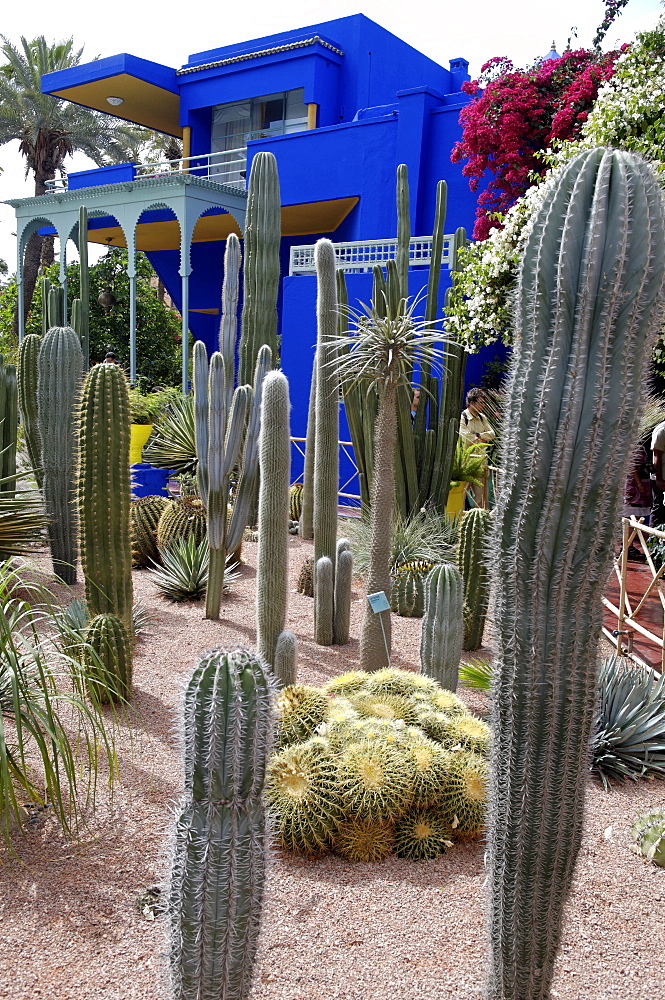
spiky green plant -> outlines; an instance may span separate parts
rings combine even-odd
[[[350,626],[350,610],[351,606],[354,562],[352,553],[347,539],[338,539],[337,550],[334,591],[333,643],[337,645],[343,645],[349,642]]]
[[[403,617],[411,617],[420,618],[424,615],[425,599],[425,579],[435,564],[425,560],[418,560],[398,566],[391,575],[391,609],[397,614]]]
[[[194,400],[191,395],[169,402],[155,424],[151,436],[143,451],[144,460],[157,467],[167,469],[182,474],[196,474],[197,464],[194,421]]]
[[[390,537],[384,529],[392,520],[395,490],[395,450],[398,430],[397,405],[399,388],[409,388],[414,361],[417,356],[421,364],[436,365],[442,354],[436,343],[440,338],[416,319],[417,302],[408,303],[404,298],[395,304],[384,295],[384,302],[359,312],[348,310],[354,321],[354,329],[347,338],[341,338],[338,345],[340,356],[337,362],[341,382],[348,387],[361,385],[377,393],[379,399],[374,439],[374,470],[370,519],[370,562],[366,583],[368,594],[383,591],[390,597]],[[375,614],[368,603],[365,608],[360,643],[360,662],[363,669],[376,670],[388,665],[391,645],[390,614]]]
[[[28,553],[39,543],[47,522],[39,492],[35,490],[24,490],[20,489],[13,494],[3,494],[0,490],[0,561]]]
[[[170,548],[177,540],[193,536],[197,544],[205,540],[207,528],[207,519],[204,506],[199,496],[187,496],[168,501],[159,518],[157,529],[157,545],[159,550]]]
[[[130,507],[130,527],[132,543],[132,553],[133,565],[137,567],[145,567],[159,559],[159,553],[157,539],[157,530],[159,519],[169,502],[167,498],[162,496],[146,496],[132,501]]]
[[[358,694],[348,694],[347,697],[349,702],[357,712],[361,716],[394,720],[400,719],[407,724],[417,724],[418,710],[408,697],[397,694],[390,694],[384,693],[372,694],[364,691]]]
[[[411,799],[415,765],[412,759],[399,751],[398,747],[384,742],[364,739],[347,746],[337,757],[338,785],[344,810],[357,816],[372,819],[395,818],[408,806]]]
[[[453,561],[458,540],[459,520],[440,513],[430,506],[425,506],[406,516],[396,511],[392,520],[390,571],[394,574],[399,566],[422,560],[434,564],[446,561]],[[349,521],[347,529],[353,545],[355,570],[361,577],[365,577],[368,571],[370,543],[369,510],[363,510],[361,518]]]
[[[170,941],[170,967],[173,997],[182,1000],[209,997],[244,1000],[248,995],[257,943],[265,874],[265,818],[263,795],[267,757],[271,743],[273,681],[266,665],[245,649],[231,651],[213,650],[203,656],[195,667],[184,697],[184,743],[185,791],[176,815],[173,856],[169,889]]]
[[[478,649],[482,644],[490,594],[489,579],[489,568],[487,564],[487,549],[491,519],[490,512],[477,507],[463,513],[460,523],[457,561],[464,583],[464,597],[466,609],[463,648],[469,650]]]
[[[337,779],[337,768],[327,740],[316,737],[286,748],[275,754],[269,763],[265,796],[275,816],[275,833],[282,846],[299,853],[316,855],[328,849],[343,814]]]
[[[452,828],[435,809],[420,809],[416,808],[408,811],[398,822],[395,829],[395,852],[398,857],[417,861],[434,859],[444,852],[451,845]]]
[[[665,775],[665,674],[658,679],[650,668],[627,663],[614,655],[602,662],[598,676],[598,703],[591,739],[591,771],[601,778],[605,787],[610,788],[610,779],[635,778],[648,774]]]
[[[420,659],[422,673],[435,679],[444,687],[454,692],[457,688],[459,663],[461,659],[464,629],[463,616],[463,580],[457,567],[450,563],[442,563],[431,570],[425,582],[425,609],[421,630]]]
[[[373,695],[386,694],[401,695],[408,697],[419,695],[433,696],[440,691],[436,681],[421,674],[417,674],[412,671],[394,668],[387,668],[365,676],[365,686],[368,692]]]
[[[505,407],[500,496],[495,510],[491,559],[496,598],[497,662],[493,698],[494,740],[489,838],[491,958],[487,1000],[548,998],[561,934],[564,904],[570,889],[582,834],[589,742],[595,709],[597,644],[601,623],[601,597],[611,565],[620,497],[639,419],[644,366],[663,313],[665,264],[665,216],[659,187],[649,167],[630,153],[599,149],[579,154],[554,178],[536,217],[524,250],[514,303],[516,352]]]
[[[302,503],[303,483],[296,483],[291,486],[289,492],[289,517],[291,521],[300,521],[302,510]]]
[[[363,690],[366,686],[369,675],[363,671],[357,671],[355,670],[346,672],[333,678],[325,684],[323,689],[327,694],[343,696]]]
[[[389,820],[372,820],[350,817],[343,820],[339,825],[335,833],[333,843],[333,850],[350,861],[358,863],[376,863],[384,860],[392,854],[395,842],[395,825]]]
[[[287,379],[281,372],[269,372],[264,379],[262,422],[259,450],[260,485],[259,492],[259,540],[258,544],[256,596],[257,649],[260,656],[274,667],[277,639],[284,632],[288,601],[288,537],[287,530],[290,468],[289,391]]]
[[[10,596],[17,586],[25,588],[17,572],[6,565],[0,567],[0,707],[0,836],[8,839],[13,818],[20,814],[20,802],[27,800],[43,804],[48,802],[68,835],[76,833],[83,805],[94,804],[98,768],[103,757],[113,775],[114,750],[97,705],[85,702],[83,680],[78,661],[68,655],[54,654],[55,611],[50,594],[42,588],[31,586],[31,599],[35,604]]]
[[[297,655],[298,649],[297,638],[292,631],[284,630],[277,638],[273,668],[274,675],[282,686],[291,686],[296,684],[297,678]]]
[[[41,488],[43,480],[42,474],[41,441],[39,426],[37,395],[38,367],[38,356],[42,338],[35,334],[27,334],[19,347],[18,362],[18,399],[22,425],[24,430],[26,447],[31,468],[34,472],[38,487]]]
[[[657,809],[652,812],[639,817],[631,829],[632,849],[657,866],[665,868],[665,809]]]
[[[491,690],[493,671],[492,663],[484,660],[467,660],[461,662],[459,669],[459,683],[464,686],[486,692]]]
[[[132,675],[132,653],[130,636],[122,620],[115,615],[109,614],[96,615],[89,623],[85,633],[85,638],[90,650],[89,656],[84,649],[82,658],[85,666],[86,686],[93,700],[102,704],[109,703],[122,703],[128,701],[131,695]]]
[[[313,557],[306,557],[301,567],[298,579],[297,586],[297,591],[305,596],[314,597],[313,586],[313,566],[314,564]]]
[[[464,714],[451,717],[447,726],[445,736],[439,741],[449,749],[460,747],[466,750],[471,750],[482,755],[487,755],[490,751],[492,740],[492,732],[491,727],[479,719],[469,714]]]
[[[437,743],[427,738],[424,737],[407,742],[406,751],[413,759],[415,768],[412,795],[412,801],[415,806],[424,807],[436,804],[447,781],[450,768],[450,753]]]
[[[328,711],[328,699],[324,693],[312,686],[297,684],[285,687],[279,694],[276,701],[276,707],[278,720],[277,737],[280,745],[287,745],[302,742],[313,736],[318,726],[326,719]]]
[[[189,600],[198,600],[205,595],[208,581],[208,563],[209,557],[207,539],[197,542],[195,534],[189,536],[178,538],[167,548],[159,549],[159,565],[149,571],[159,593],[171,601],[178,602]]]
[[[469,751],[450,754],[448,778],[439,801],[439,810],[457,836],[476,837],[483,831],[486,822],[487,790],[489,767],[485,757]]]

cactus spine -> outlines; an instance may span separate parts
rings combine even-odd
[[[85,579],[87,604],[91,616],[108,613],[118,615],[132,635],[132,559],[130,525],[130,473],[129,462],[130,418],[127,380],[119,366],[112,364],[98,364],[90,370],[84,382],[79,419],[79,445],[80,467],[78,489],[78,502],[81,530],[81,558]]]
[[[598,149],[577,155],[555,179],[535,220],[523,254],[514,306],[517,348],[505,412],[501,491],[492,532],[492,566],[496,597],[497,656],[493,703],[494,744],[489,819],[491,964],[487,995],[490,1000],[543,1000],[549,996],[563,913],[581,840],[584,796],[588,772],[588,743],[594,714],[597,644],[601,622],[601,596],[610,569],[620,496],[632,444],[636,440],[646,359],[653,339],[662,322],[665,261],[665,218],[659,188],[648,165],[628,152]]]
[[[457,689],[459,663],[462,655],[463,633],[463,581],[458,569],[450,563],[442,563],[434,567],[428,575],[425,584],[425,612],[422,622],[420,651],[421,671],[424,675],[434,678],[443,687],[453,692]]]
[[[477,507],[465,512],[461,521],[459,538],[458,563],[464,582],[465,603],[468,609],[464,640],[464,650],[477,650],[482,644],[490,593],[486,551],[491,520],[490,512]]]
[[[315,263],[317,275],[317,324],[318,328],[317,347],[316,402],[313,497],[314,557],[316,566],[321,557],[326,556],[331,560],[334,587],[334,563],[336,556],[339,474],[339,379],[335,365],[337,354],[335,343],[337,331],[337,299],[335,254],[333,244],[328,240],[322,239],[317,242],[315,249]],[[323,595],[315,600],[315,636],[331,634],[329,628],[318,630],[316,623],[317,608],[322,607]],[[332,605],[324,610],[326,621],[333,618],[334,611]],[[315,572],[314,583],[316,596],[317,576]]]
[[[271,153],[259,152],[253,157],[248,188],[247,212],[244,236],[244,300],[241,325],[239,384],[249,384],[252,379],[259,350],[263,344],[269,346],[274,363],[278,360],[277,316],[276,307],[280,274],[281,208],[276,159]]]
[[[323,555],[314,565],[315,641],[321,645],[331,645],[333,640],[334,588],[332,559]]]
[[[289,392],[287,379],[280,371],[267,373],[264,381],[260,451],[259,529],[258,542],[256,603],[257,615],[257,651],[262,658],[274,667],[277,641],[285,627],[288,595],[288,533],[290,458],[289,405]]]
[[[349,640],[350,611],[353,570],[353,556],[347,539],[339,539],[337,547],[336,569],[334,577],[334,603],[333,642],[337,645],[345,645]]]
[[[43,483],[40,435],[37,396],[38,368],[38,354],[43,339],[34,333],[25,336],[19,348],[18,359],[18,399],[30,465],[35,474],[38,485],[41,489]]]
[[[265,877],[265,818],[262,796],[267,756],[271,743],[272,717],[272,681],[267,667],[250,652],[240,649],[230,652],[214,650],[204,655],[196,666],[185,693],[184,720],[185,791],[175,822],[175,841],[169,895],[171,933],[170,966],[174,1000],[199,1000],[203,997],[223,997],[227,1000],[247,1000],[257,943]]]
[[[75,501],[76,471],[76,433],[75,410],[83,376],[83,359],[78,336],[71,327],[52,327],[42,340],[38,357],[37,399],[43,469],[43,483],[45,507],[49,520],[49,534],[54,572],[70,585],[76,582],[77,524]],[[91,497],[89,502],[96,503],[95,498]]]

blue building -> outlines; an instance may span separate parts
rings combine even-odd
[[[183,316],[183,327],[214,350],[218,327],[225,239],[232,230],[242,237],[246,200],[246,182],[254,155],[264,149],[277,157],[282,199],[282,285],[280,295],[282,365],[293,386],[293,435],[304,435],[315,320],[315,291],[311,247],[324,234],[338,246],[338,263],[349,272],[349,294],[368,301],[371,264],[393,254],[389,239],[396,234],[395,171],[400,162],[408,165],[411,200],[411,231],[426,238],[413,243],[412,291],[424,285],[429,264],[427,235],[432,233],[436,183],[443,177],[448,183],[448,234],[472,225],[476,201],[458,167],[450,163],[450,151],[460,135],[459,112],[468,99],[460,90],[468,76],[466,59],[456,58],[445,69],[361,14],[198,53],[178,70],[123,53],[48,75],[42,79],[42,91],[181,139],[182,160],[148,165],[126,164],[69,174],[66,189],[57,182],[46,196],[11,202],[18,216],[19,280],[23,249],[31,233],[46,226],[59,235],[63,279],[68,238],[78,242],[78,207],[85,203],[89,214],[88,241],[128,248],[132,286],[134,250],[144,250]],[[453,236],[446,243],[446,254],[453,255]],[[135,349],[130,367],[136,371]]]

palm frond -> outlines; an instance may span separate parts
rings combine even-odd
[[[491,689],[493,671],[491,662],[475,659],[465,661],[461,661],[459,668],[459,684],[474,689],[489,693]]]

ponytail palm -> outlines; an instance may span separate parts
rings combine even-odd
[[[413,317],[418,302],[403,299],[396,303],[382,292],[382,302],[363,307],[361,312],[348,310],[354,328],[337,343],[339,357],[336,361],[341,382],[346,386],[364,385],[369,394],[373,389],[379,397],[375,431],[374,469],[370,506],[370,543],[369,566],[366,583],[368,594],[383,591],[390,600],[391,530],[395,491],[395,456],[397,436],[397,405],[399,388],[411,386],[414,362],[440,368],[442,352],[435,344],[440,341],[440,334],[431,331],[430,325]],[[376,615],[366,603],[360,645],[361,670],[375,671],[388,665],[391,645],[390,614],[385,612]]]

